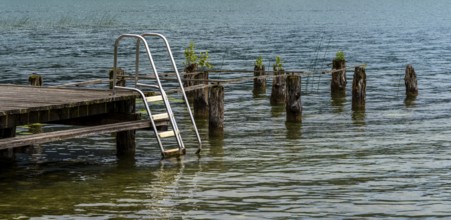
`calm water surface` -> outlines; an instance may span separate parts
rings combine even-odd
[[[382,1],[332,0],[231,1],[207,0],[182,1],[138,0],[133,1],[109,0],[86,1],[52,0],[37,1],[27,0],[10,1],[0,0],[0,83],[26,84],[28,74],[35,71],[44,75],[46,86],[106,77],[113,63],[113,42],[122,33],[160,32],[168,37],[179,67],[183,66],[183,49],[193,40],[199,51],[209,50],[212,63],[219,69],[252,69],[256,57],[262,55],[268,67],[274,62],[276,55],[281,55],[286,70],[326,70],[337,50],[344,50],[349,66],[367,63],[367,101],[365,112],[352,112],[350,88],[353,72],[349,70],[347,97],[340,99],[332,98],[329,91],[330,76],[317,74],[304,78],[302,84],[304,113],[302,124],[286,124],[283,107],[270,107],[269,102],[270,88],[265,95],[253,96],[251,82],[225,87],[225,137],[221,139],[208,138],[208,124],[203,120],[197,120],[204,143],[204,150],[199,157],[194,155],[195,148],[188,149],[188,155],[180,160],[160,160],[157,146],[149,133],[139,132],[136,158],[116,159],[114,138],[109,135],[46,144],[32,153],[17,154],[18,160],[14,166],[0,168],[0,219],[115,219],[130,218],[251,219],[323,218],[327,219],[368,218],[451,218],[451,80],[451,2],[444,0],[423,1],[419,0]],[[411,63],[418,74],[419,96],[414,100],[405,100],[403,78],[405,66]],[[237,73],[214,76],[220,78],[243,76]],[[133,69],[133,63],[123,61],[125,70]],[[47,125],[46,130],[58,129],[57,125]],[[127,61],[129,50],[120,55]],[[194,144],[194,136],[186,142]]]

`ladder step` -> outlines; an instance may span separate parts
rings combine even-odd
[[[169,119],[169,114],[167,113],[159,113],[161,114],[156,114],[152,116],[153,120],[160,120]]]
[[[158,96],[152,96],[146,97],[146,101],[149,102],[151,102],[162,101],[163,99],[161,95],[156,95]]]
[[[174,148],[176,149],[165,150],[162,154],[164,158],[172,157],[177,156],[184,155],[186,154],[186,150],[184,149],[180,151],[178,148]]]
[[[166,131],[159,133],[160,138],[163,138],[175,136],[175,134],[174,130],[169,130],[171,131]]]

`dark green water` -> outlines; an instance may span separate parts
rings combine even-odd
[[[0,0],[0,83],[26,84],[28,74],[34,70],[44,75],[46,86],[104,77],[113,63],[113,42],[122,33],[160,32],[169,38],[179,69],[183,66],[183,51],[192,39],[200,51],[208,50],[213,64],[219,69],[252,69],[256,57],[262,55],[267,66],[274,62],[276,55],[280,55],[287,70],[325,70],[338,50],[344,50],[349,66],[367,63],[367,99],[365,112],[352,112],[350,89],[353,71],[348,72],[348,90],[345,99],[332,99],[329,90],[330,75],[317,75],[302,79],[303,124],[286,124],[283,108],[269,106],[269,92],[253,98],[251,82],[225,87],[225,135],[223,139],[212,139],[207,136],[208,124],[202,120],[198,121],[205,148],[199,157],[194,155],[195,149],[190,147],[187,156],[178,160],[160,160],[156,142],[148,132],[138,132],[136,158],[116,159],[114,138],[107,135],[47,144],[29,154],[18,154],[17,163],[12,167],[0,167],[0,219],[152,219],[156,218],[219,219],[287,219],[310,218],[337,219],[366,219],[451,218],[451,112],[451,3],[444,0],[423,1],[417,0],[383,1],[333,0],[309,1],[305,0],[259,1],[143,1],[112,1],[26,0],[12,1]],[[411,102],[405,101],[403,79],[405,65],[413,64],[418,76],[419,96]],[[216,78],[241,77],[240,73],[222,74]],[[133,63],[124,62],[126,70],[133,70]],[[192,145],[195,141],[192,137],[185,140]],[[58,128],[50,125],[45,129]]]

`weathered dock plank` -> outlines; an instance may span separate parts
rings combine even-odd
[[[27,135],[0,139],[0,150],[4,150],[17,147],[40,144],[68,139],[76,138],[80,138],[89,136],[117,132],[122,131],[142,129],[143,128],[147,128],[151,126],[149,120],[140,120],[136,121],[132,121],[109,124],[79,128],[58,131]]]
[[[138,95],[128,91],[119,91],[113,96],[109,90],[66,89],[8,85],[0,85],[0,129],[9,128],[25,124],[38,123],[43,123],[61,120],[102,114],[107,113],[114,112],[123,101],[134,100]]]
[[[135,144],[134,134],[136,129],[147,128],[151,127],[150,122],[146,120],[139,120],[139,114],[135,114],[135,101],[139,94],[129,91],[117,91],[115,95],[109,90],[55,88],[9,85],[0,85],[0,156],[6,156],[7,157],[14,156],[9,153],[13,148],[18,147],[67,139],[107,133],[117,133],[116,138],[116,144],[118,155],[134,154]],[[47,132],[32,135],[20,136],[15,137],[16,133],[16,127],[22,125],[31,124],[34,123],[52,123],[78,125],[89,125],[88,127],[76,128],[61,131]],[[167,126],[167,121],[163,121],[156,126]]]

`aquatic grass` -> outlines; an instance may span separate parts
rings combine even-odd
[[[102,14],[104,15],[94,17],[91,22],[94,26],[101,27],[110,27],[115,25],[118,23],[116,18],[113,15],[109,14]]]

